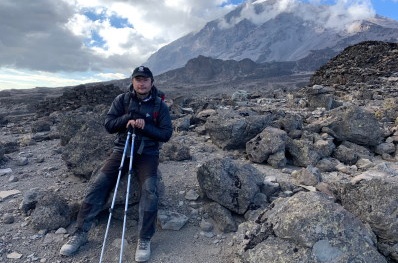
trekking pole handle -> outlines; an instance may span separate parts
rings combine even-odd
[[[130,134],[135,134],[135,127],[134,127],[131,125],[129,125],[128,128],[128,132],[132,133]]]

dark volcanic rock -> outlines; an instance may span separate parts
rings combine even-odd
[[[380,78],[386,78],[398,73],[398,43],[390,43],[378,41],[367,41],[359,44],[348,47],[342,52],[316,71],[310,80],[310,85],[320,84],[325,85],[334,85],[339,84],[343,85],[373,82],[371,83],[380,82]]]
[[[122,90],[118,87],[112,84],[107,85],[101,84],[95,85],[81,85],[70,88],[66,88],[62,96],[54,98],[49,99],[41,102],[36,106],[36,110],[38,115],[47,115],[55,111],[68,111],[76,109],[83,106],[93,107],[102,104],[110,105],[113,100],[118,94],[122,93]]]

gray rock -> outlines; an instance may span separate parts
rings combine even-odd
[[[388,243],[389,242],[398,243],[398,222],[397,217],[398,213],[397,209],[398,205],[398,177],[387,174],[385,178],[381,177],[374,170],[374,178],[369,177],[369,180],[362,180],[357,184],[345,183],[340,186],[338,195],[344,208],[356,215],[359,218],[370,225],[375,233],[381,241]],[[372,176],[372,171],[365,172],[369,175],[367,176]],[[395,169],[398,168],[395,164]]]
[[[327,132],[338,140],[341,141],[349,141],[360,145],[371,146],[376,146],[381,143],[383,136],[383,131],[378,120],[376,118],[372,112],[368,111],[362,107],[350,106],[352,107],[340,107],[330,111],[330,118],[324,123],[324,127],[328,128]]]
[[[328,136],[324,134],[319,134],[305,130],[300,138],[294,139],[289,137],[286,142],[286,149],[288,153],[291,157],[293,164],[298,166],[305,167],[309,165],[315,166],[321,159],[330,157],[330,156],[335,148],[332,137]]]
[[[252,249],[247,250],[243,255],[243,262],[327,262],[331,258],[336,262],[346,262],[360,260],[367,262],[387,262],[383,256],[379,253],[376,247],[376,237],[370,229],[349,212],[323,195],[315,192],[300,192],[289,198],[279,199],[274,202],[272,209],[264,212],[262,227],[264,234],[260,235],[258,230],[253,231],[256,235],[251,236]],[[270,226],[275,237],[267,237],[266,233],[271,231]]]
[[[76,176],[80,176],[86,178],[90,178],[93,172],[109,154],[113,147],[113,142],[115,135],[107,133],[103,126],[104,116],[99,113],[92,112],[92,113],[85,116],[84,123],[76,132],[75,136],[72,137],[64,148],[62,155],[63,160],[65,161],[68,167]],[[79,118],[76,121],[80,123]]]
[[[334,151],[332,155],[332,157],[333,157],[343,163],[348,165],[352,165],[356,163],[358,161],[359,157],[354,149],[351,149],[347,147],[344,145],[339,145]]]
[[[255,137],[246,143],[246,151],[248,155],[249,160],[253,162],[260,163],[266,162],[272,155],[282,154],[280,162],[273,162],[276,166],[278,168],[283,167],[286,162],[284,154],[285,150],[285,144],[287,137],[286,132],[276,128],[271,127],[267,127]],[[280,167],[277,165],[281,165]]]
[[[269,114],[260,115],[252,111],[238,112],[226,110],[218,110],[216,115],[213,115],[208,118],[205,124],[206,129],[213,143],[224,150],[239,149],[245,148],[246,142],[253,138],[267,126],[269,125],[272,119],[272,114],[268,113]]]
[[[233,217],[232,216],[231,211],[229,210],[217,203],[213,202],[214,203],[211,203],[206,206],[206,210],[211,218],[214,220],[217,229],[222,232],[224,233],[235,232],[237,229],[237,225]]]
[[[175,230],[179,230],[185,225],[188,220],[188,217],[184,215],[177,212],[168,211],[160,210],[158,213],[158,219],[160,223],[162,229]]]
[[[2,221],[6,224],[10,224],[14,223],[15,219],[14,215],[9,213],[5,213],[2,218]]]
[[[396,148],[394,143],[389,143],[385,142],[387,143],[382,143],[376,146],[375,150],[375,154],[376,153],[380,155],[387,154],[391,154],[395,153]]]
[[[252,202],[255,195],[260,191],[260,187],[262,184],[261,174],[253,167],[249,165],[241,165],[228,158],[221,159],[217,158],[206,162],[198,168],[197,176],[200,187],[207,197],[215,201],[234,212],[240,214],[244,214]]]
[[[176,137],[178,138],[173,138],[169,141],[168,142],[163,144],[160,153],[160,161],[177,161],[190,160],[192,157],[190,153],[190,150],[186,143],[185,144],[183,140],[184,139]]]
[[[31,215],[31,221],[34,228],[38,230],[46,229],[49,230],[55,230],[61,227],[66,227],[71,223],[70,212],[69,207],[67,201],[59,195],[52,192],[46,192],[39,196],[37,201],[36,206]]]
[[[318,184],[321,180],[321,176],[320,171],[315,167],[309,166],[307,167],[302,169],[298,171],[296,171],[292,173],[292,177],[294,181],[297,185],[314,186]]]
[[[42,190],[41,192],[40,188],[33,188],[24,193],[23,195],[23,199],[19,206],[19,208],[23,213],[27,214],[33,209],[36,207],[36,204],[40,196],[41,194],[42,196]]]

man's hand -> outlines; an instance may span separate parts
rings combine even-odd
[[[129,120],[126,126],[127,129],[130,126],[134,128],[144,129],[145,124],[145,120],[143,119],[138,119],[134,120]]]

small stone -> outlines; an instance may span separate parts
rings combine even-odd
[[[17,159],[17,165],[20,166],[24,166],[28,164],[29,162],[28,158],[26,157],[21,157]]]
[[[15,219],[13,215],[9,213],[7,213],[3,215],[3,222],[6,224],[10,224],[14,223]]]
[[[203,220],[200,223],[200,227],[202,231],[209,232],[213,230],[213,224],[207,221]]]
[[[8,182],[12,183],[13,182],[17,182],[18,180],[18,178],[13,175],[11,175],[8,180]]]
[[[18,190],[10,190],[6,191],[0,191],[0,198],[4,199],[11,196],[16,195],[22,193]]]
[[[11,168],[7,168],[5,169],[0,169],[0,176],[1,176],[12,173],[12,169]]]
[[[22,256],[23,255],[16,252],[11,252],[13,253],[7,254],[7,258],[10,259],[20,259]]]
[[[192,189],[188,191],[185,196],[185,199],[192,201],[194,201],[198,199],[199,198],[199,194],[197,194],[195,190]]]
[[[57,229],[55,233],[56,234],[67,234],[67,230],[66,229],[61,227],[62,228]]]

